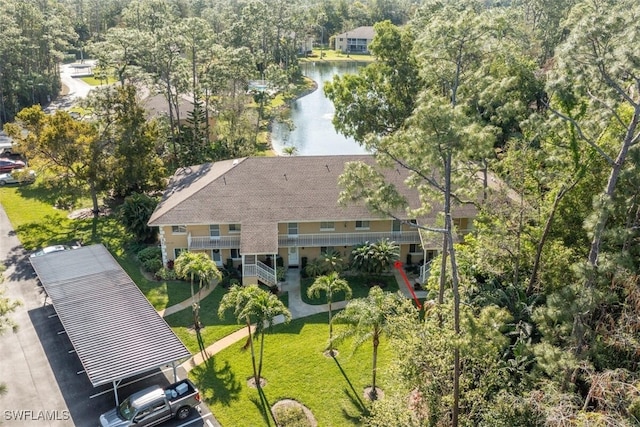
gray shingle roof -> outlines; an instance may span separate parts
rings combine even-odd
[[[240,243],[240,249],[241,253],[259,254],[276,253],[278,248],[278,230],[277,223],[270,222],[272,223],[251,223],[242,225],[242,229]]]
[[[340,37],[352,39],[358,39],[356,38],[365,39],[372,39],[375,35],[375,31],[373,26],[361,26],[342,33],[336,35],[336,37]]]
[[[341,155],[335,156],[251,157],[205,164],[178,170],[172,179],[161,201],[149,221],[150,226],[176,225],[240,223],[242,227],[241,253],[270,253],[277,250],[277,223],[300,222],[362,220],[377,219],[362,203],[339,206],[338,200],[341,189],[338,184],[338,177],[343,173],[346,162],[361,161],[375,166],[375,161],[372,155]],[[407,188],[403,183],[409,174],[406,170],[392,169],[384,171],[387,179],[401,189],[412,207],[417,208],[420,204],[417,191]],[[457,207],[459,214],[469,207]],[[408,219],[404,212],[397,215]]]
[[[56,311],[59,318],[93,386],[98,386],[146,372],[188,357],[190,353],[152,306],[139,289],[104,246],[92,245],[69,251],[51,253],[30,259],[33,266]]]
[[[340,207],[337,202],[341,189],[338,185],[338,177],[343,172],[346,161],[361,161],[374,164],[373,157],[369,155],[339,156],[250,157],[236,160],[212,163],[191,167],[188,171],[180,170],[176,172],[162,200],[148,222],[151,226],[186,224],[241,223],[244,231],[245,224],[314,221],[331,221],[349,219],[373,219],[374,215],[369,212],[363,204],[354,204]],[[406,173],[397,175],[398,185],[406,177]],[[412,197],[417,200],[417,193]]]

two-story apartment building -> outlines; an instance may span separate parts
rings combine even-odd
[[[334,36],[335,46],[335,50],[344,53],[369,53],[369,47],[375,35],[375,31],[373,26],[362,26]]]
[[[426,224],[432,223],[440,207],[435,206],[432,216],[425,218],[409,218],[402,212],[396,213],[400,220],[375,216],[362,204],[339,205],[338,200],[341,189],[338,184],[338,176],[343,173],[346,162],[360,161],[376,165],[372,155],[350,155],[346,156],[250,157],[205,164],[179,169],[173,177],[162,199],[149,221],[149,226],[158,226],[164,264],[174,259],[184,250],[205,252],[219,265],[227,264],[230,258],[236,267],[241,267],[244,284],[255,283],[259,280],[268,285],[275,284],[277,258],[282,257],[283,267],[299,267],[303,256],[311,260],[330,250],[339,251],[346,260],[355,245],[387,238],[399,244],[403,262],[410,253],[414,262],[430,260],[442,246],[440,237],[427,242],[411,223]],[[407,189],[403,182],[409,174],[404,170],[395,169],[384,172],[388,180],[405,189],[405,197],[411,207],[418,207],[420,202],[417,191]],[[454,212],[455,221],[460,231],[468,229],[477,210],[471,204],[456,206]]]

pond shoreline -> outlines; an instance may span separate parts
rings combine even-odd
[[[308,77],[303,75],[302,77],[303,81],[308,81],[311,83],[311,87],[306,88],[298,92],[296,92],[292,98],[279,107],[278,106],[275,110],[276,113],[282,113],[290,109],[292,103],[299,99],[312,93],[318,90],[319,85],[316,81]],[[269,124],[267,128],[268,132],[268,137],[267,141],[271,151],[277,156],[281,156],[284,154],[278,152],[274,147],[272,143],[272,129],[273,123],[278,119],[275,116],[270,119]]]

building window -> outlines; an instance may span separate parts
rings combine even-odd
[[[400,220],[393,220],[392,225],[392,232],[400,232],[401,230],[401,225],[402,225]]]
[[[298,235],[298,223],[288,223],[288,235]]]
[[[453,218],[453,224],[458,231],[466,231],[468,227],[468,219],[466,218]]]
[[[322,246],[324,247],[320,247],[320,253],[322,254],[326,254],[331,252],[335,252],[335,247],[331,246]]]
[[[333,231],[335,230],[335,226],[334,222],[330,221],[332,222],[321,222],[320,225],[320,231]]]
[[[370,224],[369,221],[356,221],[355,229],[368,229],[370,228]]]
[[[174,259],[178,258],[181,253],[187,251],[187,248],[174,248]]]
[[[239,224],[229,224],[229,233],[240,233],[241,231],[241,225]]]
[[[187,225],[176,225],[172,226],[172,233],[175,234],[186,234],[187,231],[186,226]]]
[[[220,226],[216,224],[217,225],[210,225],[209,227],[210,237],[220,237]]]
[[[241,259],[240,249],[231,249],[231,258],[234,259]]]
[[[419,244],[410,244],[409,247],[409,252],[412,253],[421,253],[422,251],[422,249]]]

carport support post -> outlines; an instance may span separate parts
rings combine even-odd
[[[119,400],[117,388],[120,383],[123,380],[114,380],[113,383],[114,394],[115,398],[116,406],[119,406]]]
[[[174,382],[178,382],[177,371],[177,369],[175,361],[172,361],[172,365],[174,378]]]

